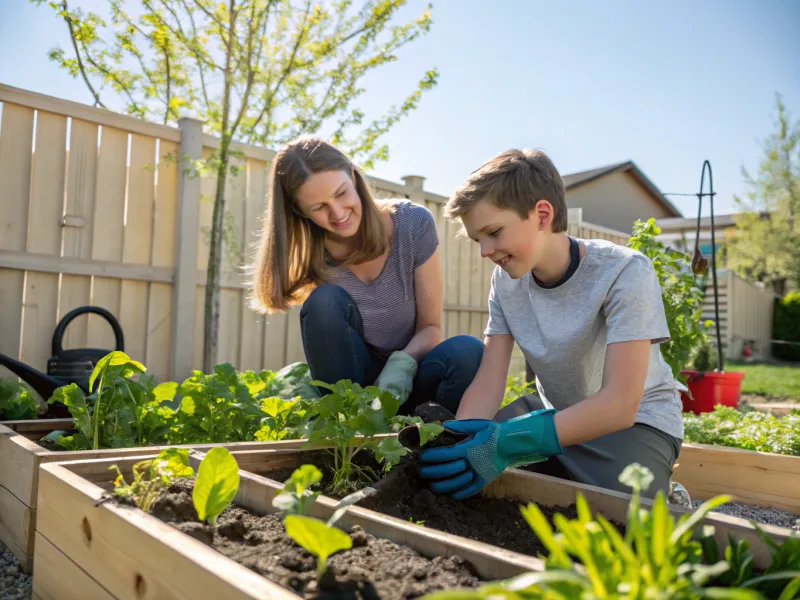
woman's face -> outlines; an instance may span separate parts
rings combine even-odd
[[[296,194],[296,202],[301,212],[320,227],[338,237],[347,238],[356,234],[360,224],[362,212],[362,204],[354,183],[353,173],[341,170],[332,170],[312,174],[309,178],[298,190]]]

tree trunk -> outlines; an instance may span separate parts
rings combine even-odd
[[[220,307],[220,288],[219,284],[222,258],[223,231],[225,208],[225,188],[228,160],[228,144],[223,140],[221,146],[221,153],[217,176],[217,185],[212,220],[206,287],[205,291],[204,316],[203,372],[210,374],[217,360],[218,334]]]

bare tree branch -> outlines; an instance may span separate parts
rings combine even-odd
[[[94,88],[91,83],[86,72],[77,43],[74,32],[72,19],[69,14],[69,10],[67,0],[62,0],[62,6],[64,13],[63,17],[68,27],[70,37],[76,56],[77,63],[83,79],[87,87],[94,98],[96,106],[100,106],[103,108],[107,108],[103,102],[101,101],[98,93]]]

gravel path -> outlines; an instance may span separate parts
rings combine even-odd
[[[800,532],[800,515],[772,508],[765,508],[737,503],[729,502],[713,510],[728,515],[746,519],[761,523],[790,528]],[[699,507],[703,501],[694,501],[695,508]]]
[[[27,600],[31,599],[32,580],[31,576],[25,574],[20,571],[18,562],[12,553],[0,541],[0,599],[5,600]]]

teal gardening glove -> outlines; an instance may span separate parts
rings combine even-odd
[[[420,453],[418,461],[425,464],[419,468],[420,477],[434,481],[429,485],[434,493],[451,494],[454,499],[460,500],[476,494],[495,479],[507,468],[543,461],[548,457],[561,454],[562,450],[554,425],[553,416],[555,408],[535,411],[500,423],[482,419],[446,421],[443,425],[447,431],[470,435],[467,439],[454,445],[429,449]]]
[[[388,391],[398,399],[401,405],[406,402],[412,390],[414,379],[416,375],[418,367],[416,360],[407,353],[400,351],[395,351],[390,356],[380,374],[376,380],[374,385],[384,391]]]

